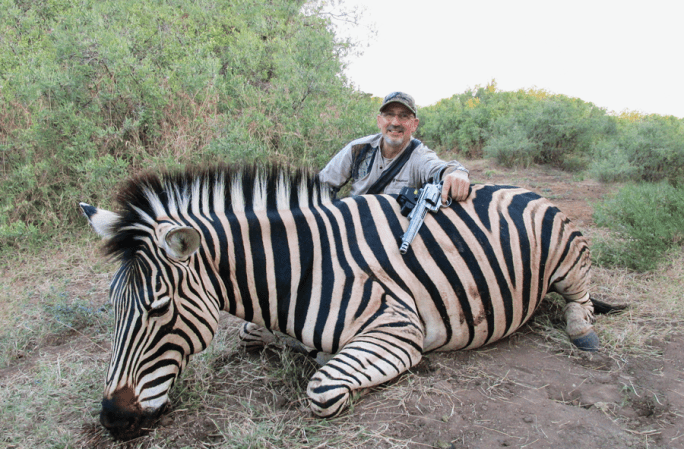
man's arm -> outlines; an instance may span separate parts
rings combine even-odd
[[[351,175],[352,163],[352,152],[351,150],[352,144],[350,143],[337,153],[319,173],[318,175],[321,182],[327,184],[332,188],[336,190],[342,187],[349,179]]]

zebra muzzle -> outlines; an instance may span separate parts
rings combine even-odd
[[[122,401],[120,397],[116,397],[112,399],[103,398],[102,405],[102,409],[100,413],[100,422],[110,433],[116,439],[126,441],[144,434],[152,425],[155,420],[165,411],[166,405],[151,413],[143,411],[131,401]]]

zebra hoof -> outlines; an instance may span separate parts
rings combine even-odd
[[[600,343],[598,336],[594,330],[589,330],[591,331],[582,336],[572,339],[572,343],[578,348],[583,351],[596,352],[599,348]]]

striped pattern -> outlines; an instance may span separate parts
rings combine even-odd
[[[591,333],[592,310],[587,289],[590,260],[586,241],[557,207],[532,192],[510,186],[474,185],[468,200],[429,215],[406,255],[399,254],[400,239],[408,224],[393,197],[384,195],[355,197],[333,202],[314,176],[277,168],[266,170],[221,167],[216,169],[134,179],[120,195],[121,215],[82,205],[94,228],[107,238],[107,252],[122,262],[110,289],[117,321],[112,358],[107,377],[102,421],[110,424],[123,414],[154,414],[167,402],[166,393],[191,354],[201,351],[211,342],[221,309],[252,323],[240,332],[248,346],[271,341],[269,330],[285,333],[317,351],[335,354],[311,379],[308,390],[313,411],[320,416],[332,416],[345,409],[352,391],[381,383],[415,365],[426,351],[476,348],[508,336],[529,319],[549,289],[561,293],[570,304],[568,329],[576,335]]]

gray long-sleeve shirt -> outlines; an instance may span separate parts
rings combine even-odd
[[[351,195],[358,195],[365,194],[370,186],[374,183],[399,155],[389,160],[382,157],[380,147],[383,134],[380,133],[353,140],[332,158],[319,174],[319,179],[333,188],[338,189],[344,185],[351,179]],[[421,142],[413,152],[409,159],[392,181],[385,188],[382,193],[391,194],[398,194],[403,187],[420,187],[432,177],[443,169],[442,176],[455,170],[467,170],[457,161],[446,162],[440,159],[435,152]],[[369,152],[363,151],[368,143],[371,147]]]

